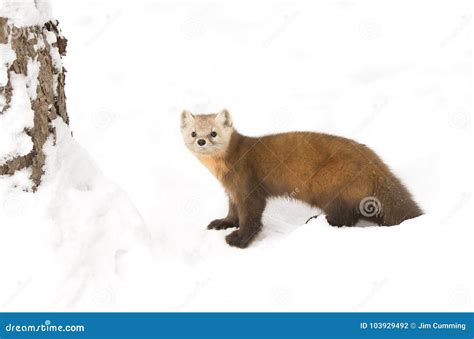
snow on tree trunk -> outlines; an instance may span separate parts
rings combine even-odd
[[[60,116],[67,125],[69,121],[66,109],[66,99],[64,89],[66,71],[62,65],[61,59],[66,53],[67,40],[61,35],[57,22],[50,17],[47,3],[36,0],[24,0],[20,2],[3,2],[0,8],[0,175],[11,175],[20,169],[31,168],[32,189],[36,190],[44,173],[45,155],[43,151],[43,146],[48,138],[55,138],[55,130],[51,122]]]

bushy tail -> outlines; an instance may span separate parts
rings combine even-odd
[[[388,173],[384,178],[381,178],[377,194],[380,204],[381,210],[379,214],[379,223],[384,226],[397,225],[405,220],[417,217],[423,214],[421,209],[414,200],[410,193],[397,177],[395,177],[392,173]]]

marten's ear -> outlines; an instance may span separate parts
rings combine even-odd
[[[232,127],[233,123],[232,124],[232,119],[229,112],[225,109],[224,109],[219,113],[217,114],[215,119],[216,121],[217,122],[221,124],[225,127]]]
[[[188,111],[184,109],[181,115],[181,128],[184,128],[191,124],[194,120],[194,115]]]

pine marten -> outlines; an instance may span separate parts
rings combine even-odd
[[[212,221],[207,228],[220,230],[235,227],[239,229],[227,235],[226,240],[229,245],[243,248],[247,247],[262,227],[262,216],[268,197],[283,196],[290,194],[293,198],[303,201],[322,210],[329,224],[335,226],[354,226],[361,218],[383,226],[396,225],[405,220],[419,216],[423,213],[402,183],[376,154],[366,146],[345,138],[321,133],[305,132],[294,132],[255,137],[248,137],[238,133],[227,110],[214,114],[195,115],[184,110],[181,117],[181,130],[186,147],[202,162],[223,185],[228,196],[229,211],[227,217]]]

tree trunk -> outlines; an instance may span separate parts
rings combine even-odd
[[[29,3],[23,3],[21,7],[14,9],[0,10],[0,144],[0,175],[11,175],[20,169],[31,168],[32,189],[36,191],[44,173],[45,155],[43,147],[48,138],[55,139],[55,131],[51,124],[54,119],[61,117],[67,125],[69,121],[66,109],[66,99],[64,89],[66,71],[62,65],[61,59],[66,53],[67,40],[62,36],[58,27],[58,22],[53,20],[42,22],[40,18],[34,25],[17,25],[19,12],[23,10],[28,11],[28,16],[38,11],[38,18],[46,17],[39,10],[36,0]]]

